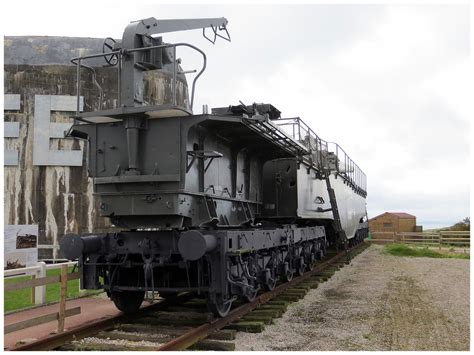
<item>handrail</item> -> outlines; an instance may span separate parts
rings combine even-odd
[[[204,52],[196,46],[183,42],[179,42],[181,43],[169,44],[130,49],[123,49],[105,53],[95,54],[72,58],[70,61],[77,66],[77,70],[76,74],[77,78],[77,105],[76,116],[78,116],[80,111],[80,95],[81,89],[80,82],[81,66],[93,71],[94,78],[93,78],[95,85],[99,87],[99,90],[102,94],[102,89],[95,79],[95,69],[91,67],[81,63],[84,60],[101,57],[117,55],[118,57],[118,88],[119,106],[121,101],[121,82],[120,78],[122,69],[121,62],[122,64],[122,58],[130,53],[153,50],[154,49],[173,48],[173,85],[172,89],[173,93],[173,104],[176,105],[177,68],[176,47],[188,47],[200,53],[203,58],[203,65],[201,69],[194,78],[192,83],[191,100],[190,104],[191,110],[193,109],[195,89],[197,80],[205,70],[207,66],[207,58]]]
[[[312,153],[317,153],[310,159],[316,159],[316,164],[320,169],[329,168],[329,153],[335,154],[336,159],[335,170],[352,185],[365,194],[367,189],[366,179],[366,175],[362,170],[349,156],[340,145],[334,142],[329,142],[322,139],[298,116],[293,118],[283,118],[272,121],[282,128],[290,126],[290,130],[285,132],[295,140],[304,145]]]

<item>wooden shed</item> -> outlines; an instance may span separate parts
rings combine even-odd
[[[416,216],[403,212],[386,212],[370,219],[369,220],[369,229],[371,233],[384,232],[392,232],[396,233],[405,232],[417,232],[421,228],[416,226]]]

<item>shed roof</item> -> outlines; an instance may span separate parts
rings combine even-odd
[[[391,214],[389,215],[394,215],[400,218],[416,218],[416,216],[403,212],[385,212],[385,213],[378,215],[370,219],[371,220],[378,218],[384,215]]]

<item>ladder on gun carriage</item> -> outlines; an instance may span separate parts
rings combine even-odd
[[[277,144],[286,151],[296,156],[300,156],[311,155],[311,151],[309,150],[303,145],[287,134],[277,126],[270,121],[252,120],[250,119],[245,121],[248,127],[257,132],[267,139]],[[330,171],[326,166],[324,174],[331,206],[330,210],[332,211],[334,220],[333,224],[336,233],[338,250],[343,243],[345,251],[349,249],[347,236],[342,227],[341,221],[334,190],[331,185],[330,178]],[[309,163],[314,167],[317,165],[309,158]]]
[[[333,224],[334,226],[337,238],[337,243],[336,247],[338,250],[342,243],[344,246],[344,250],[348,251],[348,241],[347,236],[342,226],[336,198],[334,190],[331,185],[330,178],[330,174],[329,169],[326,173],[325,178],[326,183],[332,211],[334,220]]]

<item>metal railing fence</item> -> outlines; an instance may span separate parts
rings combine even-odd
[[[367,189],[367,179],[365,174],[362,170],[337,143],[326,141],[322,139],[299,117],[287,118],[278,119],[273,121],[276,125],[295,140],[302,144],[310,153],[314,164],[320,169],[329,168],[336,171],[352,185],[366,193]]]

